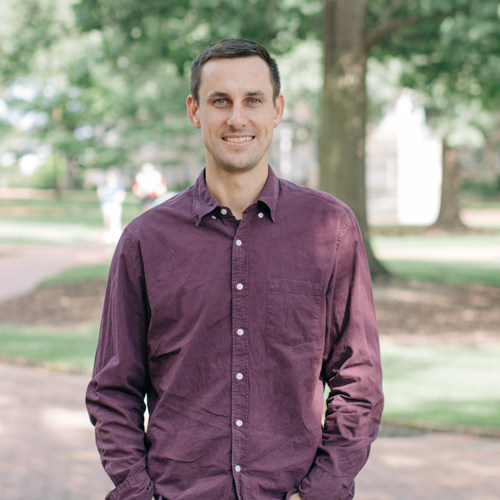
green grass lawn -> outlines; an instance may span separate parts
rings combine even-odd
[[[107,279],[109,268],[109,264],[96,264],[92,265],[80,266],[65,270],[58,274],[42,281],[39,285],[39,287],[68,283],[78,283],[95,280],[103,280]]]
[[[403,345],[383,343],[381,347],[384,375],[385,408],[384,413],[384,421],[402,421],[410,424],[441,427],[472,427],[500,430],[500,345],[478,346],[456,345]]]
[[[68,191],[64,192],[61,198],[46,196],[38,198],[0,199],[0,213],[3,221],[9,221],[42,224],[80,224],[92,227],[100,227],[102,223],[102,216],[98,199],[95,191]],[[137,197],[129,193],[123,205],[123,220],[127,222],[141,213],[140,203]]]
[[[0,199],[0,217],[2,229],[0,233],[0,242],[9,243],[44,244],[56,244],[95,241],[97,232],[103,228],[103,219],[96,193],[92,191],[66,191],[61,199],[53,197],[45,197],[33,199]],[[135,196],[129,193],[123,207],[122,222],[126,224],[141,213],[141,209],[139,201]]]
[[[385,407],[383,419],[385,423],[395,422],[410,425],[421,425],[433,428],[459,428],[466,427],[500,431],[500,345],[475,347],[462,345],[430,346],[400,345],[384,342],[381,347],[384,376]],[[98,325],[86,325],[70,329],[38,328],[2,325],[0,329],[0,351],[4,360],[14,360],[45,366],[55,370],[65,370],[91,373],[98,336]]]
[[[474,284],[484,284],[500,288],[500,232],[492,232],[488,234],[460,234],[438,235],[427,233],[416,235],[385,236],[377,235],[370,240],[374,250],[388,270],[394,274],[409,280],[428,281],[461,285]],[[396,255],[400,253],[403,257],[391,258],[383,257],[389,253]],[[407,254],[412,254],[412,258],[403,258]]]
[[[485,233],[477,233],[473,232],[467,233],[462,233],[436,234],[424,231],[419,234],[408,234],[382,235],[376,234],[371,238],[371,242],[375,249],[392,248],[432,248],[436,247],[443,248],[454,248],[459,247],[465,249],[473,247],[477,247],[500,244],[500,230]]]
[[[0,325],[0,357],[5,360],[11,360],[46,366],[55,370],[73,371],[90,373],[93,365],[98,335],[98,325],[85,325],[69,329],[56,329],[52,327],[32,327]]]
[[[500,288],[500,263],[488,262],[481,263],[476,261],[466,262],[433,261],[421,260],[401,260],[383,260],[382,262],[390,272],[396,275],[409,280],[424,281],[461,285],[482,284]]]

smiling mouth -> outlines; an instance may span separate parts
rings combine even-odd
[[[243,143],[248,142],[254,139],[254,137],[252,136],[246,136],[244,137],[223,137],[223,140],[230,143]]]

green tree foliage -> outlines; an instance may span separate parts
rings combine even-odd
[[[67,25],[65,21],[58,23],[54,22],[60,12],[59,7],[64,4],[64,0],[57,0],[53,2],[46,0],[22,0],[16,1],[4,0],[1,7],[0,26],[0,89],[5,82],[13,81],[21,74],[29,74],[32,70],[33,55],[37,50],[49,47],[56,41],[67,36]],[[65,13],[69,14],[67,8]]]
[[[7,141],[20,156],[27,152],[19,139],[23,134],[29,136],[28,147],[35,151],[43,145],[49,145],[53,154],[64,159],[66,166],[65,184],[73,188],[79,179],[79,166],[105,145],[106,128],[116,127],[116,121],[110,123],[118,97],[108,71],[102,63],[99,38],[96,34],[83,34],[76,29],[70,3],[66,0],[34,2],[30,0],[20,0],[15,3],[11,1],[7,4],[9,17],[1,22],[7,33],[1,40],[2,51],[5,56],[0,67],[0,84],[4,89],[2,96],[10,109],[3,121],[11,124],[11,141]],[[64,183],[62,179],[57,179],[57,187]],[[116,119],[123,114],[114,112]],[[95,128],[101,126],[101,133]]]
[[[500,96],[497,83],[500,77],[500,7],[497,1],[486,0],[481,2],[435,2],[440,9],[428,18],[404,29],[395,32],[389,37],[382,39],[373,47],[372,54],[378,58],[398,57],[405,62],[400,84],[418,90],[422,95],[431,119],[442,115],[449,121],[461,110],[460,105],[476,105],[488,110],[498,109],[500,102]]]
[[[441,209],[436,226],[445,229],[464,228],[459,216],[460,169],[456,148],[462,146],[477,146],[481,139],[481,135],[487,135],[495,123],[491,112],[500,109],[500,96],[497,83],[500,79],[500,8],[497,1],[489,0],[480,2],[443,2],[436,14],[426,23],[419,23],[382,41],[379,47],[374,48],[375,54],[400,54],[405,62],[400,84],[418,90],[426,107],[428,121],[443,138],[443,175]]]
[[[117,61],[124,55],[136,66],[143,68],[162,60],[170,60],[182,75],[187,66],[206,45],[223,38],[236,37],[248,38],[264,44],[277,54],[289,51],[298,40],[306,38],[315,30],[321,8],[318,2],[305,2],[297,0],[274,1],[270,0],[153,0],[147,2],[136,0],[82,0],[74,6],[79,25],[85,31],[98,30],[104,34],[106,54]]]
[[[237,36],[252,38],[273,46],[275,52],[286,52],[296,40],[310,33],[315,11],[298,1],[288,0],[283,3],[261,1],[155,1],[148,2],[83,0],[75,5],[68,0],[42,1],[37,3],[32,0],[7,0],[8,15],[3,22],[9,25],[0,37],[2,54],[6,56],[0,63],[0,83],[5,89],[4,98],[12,112],[35,115],[39,118],[31,127],[40,144],[50,144],[52,150],[67,159],[67,185],[74,185],[83,167],[132,166],[140,159],[142,150],[172,148],[177,151],[188,150],[196,134],[185,118],[184,98],[188,93],[187,70],[191,61],[203,46],[219,38]],[[30,97],[15,95],[19,86],[30,89]]]
[[[321,128],[320,155],[322,188],[335,194],[349,203],[356,213],[362,229],[373,274],[385,274],[372,254],[369,243],[364,190],[365,155],[364,150],[364,139],[366,124],[366,92],[365,79],[367,62],[370,57],[384,58],[396,57],[406,62],[409,74],[419,75],[419,71],[430,61],[440,61],[442,70],[446,74],[448,65],[454,65],[453,59],[460,52],[468,52],[470,40],[458,29],[450,49],[442,53],[442,46],[450,35],[446,28],[453,22],[466,19],[469,25],[486,23],[485,31],[491,32],[491,21],[498,24],[497,1],[487,0],[478,7],[465,0],[433,1],[422,0],[380,1],[354,0],[324,0],[324,26],[323,31],[325,70],[325,84],[323,92],[323,118]],[[483,50],[497,51],[496,45],[478,41],[475,28],[474,38]],[[457,91],[455,96],[461,100],[465,97]],[[430,89],[433,82],[425,81]],[[351,24],[355,29],[346,29]]]

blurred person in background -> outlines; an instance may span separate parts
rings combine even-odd
[[[145,163],[137,174],[133,184],[132,190],[141,200],[141,204],[143,211],[148,210],[153,204],[155,200],[163,195],[167,192],[166,182],[161,173],[152,163]]]
[[[207,47],[193,63],[187,109],[190,122],[201,130],[207,162],[196,183],[184,192],[141,215],[125,229],[112,261],[93,376],[87,391],[87,404],[104,468],[117,487],[106,498],[125,500],[177,499],[240,500],[290,499],[295,500],[337,500],[354,498],[354,478],[366,462],[371,443],[377,436],[382,411],[381,366],[370,276],[359,228],[351,209],[332,196],[278,179],[267,160],[274,129],[282,120],[284,106],[277,65],[262,46],[247,40],[227,39]],[[325,384],[329,388],[325,414],[323,397]],[[145,396],[150,419],[145,425]]]
[[[106,243],[116,243],[121,235],[122,229],[122,205],[126,197],[126,193],[120,172],[115,168],[110,168],[105,173],[103,181],[98,185],[97,194],[100,203],[104,224],[104,231],[103,238]]]

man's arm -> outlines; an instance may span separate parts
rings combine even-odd
[[[313,466],[297,489],[302,500],[341,500],[353,498],[354,493],[354,478],[366,462],[369,454],[370,445],[377,435],[383,406],[382,381],[378,337],[374,310],[370,275],[360,231],[354,215],[350,211],[341,223],[333,273],[327,295],[328,315],[327,336],[323,360],[322,377],[330,387],[321,446],[318,448]]]
[[[142,267],[138,253],[129,239],[128,233],[124,233],[117,247],[110,269],[93,376],[87,390],[87,408],[96,433],[96,441],[104,468],[116,487],[106,498],[110,500],[151,500],[154,492],[154,486],[147,472],[144,424],[144,398],[148,379],[146,334],[149,314]]]

